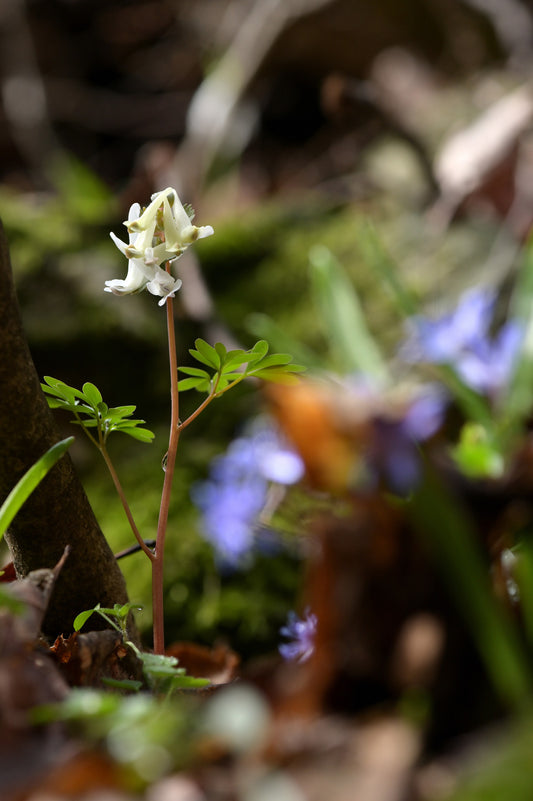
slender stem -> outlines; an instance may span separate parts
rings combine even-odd
[[[209,394],[204,400],[191,415],[179,424],[178,428],[180,432],[196,419],[199,415],[215,397],[216,390],[214,387]]]
[[[88,429],[84,424],[80,416],[75,409],[73,413],[77,421],[81,427],[84,432],[92,443],[99,449],[100,449],[99,441],[92,435]]]
[[[232,382],[222,390],[218,390],[218,385],[221,377],[219,373],[209,394],[191,415],[179,424],[179,430],[180,432],[196,419],[199,415],[213,399],[221,395],[234,386],[242,381],[242,378],[237,379]]]
[[[225,393],[231,389],[243,380],[246,376],[244,373],[242,376],[230,383],[223,389],[217,391],[215,395],[219,396]]]
[[[165,539],[174,469],[180,432],[179,425],[179,402],[178,379],[173,304],[173,300],[169,297],[166,302],[167,325],[169,352],[171,403],[171,418],[169,442],[156,539],[155,553],[152,562],[153,633],[154,641],[154,653],[164,654],[164,620],[163,597],[163,563]]]
[[[145,543],[137,527],[118,476],[104,443],[99,448],[110,474],[120,499],[129,523],[135,537],[141,548],[152,562],[154,559],[154,554]]]
[[[96,439],[84,425],[79,415],[75,410],[74,415],[82,427],[85,433],[93,444],[95,445],[102,455],[110,474],[124,509],[127,518],[133,533],[142,550],[146,553],[150,560],[153,560],[154,556],[153,552],[148,548],[140,534],[135,522],[123,489],[110,457],[107,450],[99,418],[97,421],[97,427],[98,439]]]

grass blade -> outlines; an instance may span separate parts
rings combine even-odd
[[[413,522],[420,535],[433,551],[435,563],[439,565],[458,606],[468,625],[493,684],[503,701],[516,711],[521,711],[531,698],[532,677],[516,626],[493,595],[488,575],[488,567],[478,546],[475,534],[467,516],[434,474],[428,468],[423,482],[415,494],[411,508]]]
[[[359,372],[377,379],[380,383],[384,383],[388,373],[384,360],[374,339],[368,329],[358,296],[350,280],[334,256],[327,248],[317,246],[311,250],[310,257],[311,280],[316,304],[320,312],[337,361],[343,373]]]
[[[0,538],[2,537],[17,513],[30,495],[58,460],[63,456],[74,440],[74,437],[70,437],[55,444],[26,472],[11,491],[0,508]]]

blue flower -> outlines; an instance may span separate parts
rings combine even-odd
[[[515,321],[509,321],[500,330],[498,334],[492,341],[486,340],[480,340],[470,351],[463,354],[458,365],[458,372],[466,384],[479,393],[494,397],[508,386],[517,362],[523,340],[524,331],[522,325]]]
[[[303,619],[299,618],[294,611],[290,611],[288,615],[287,624],[280,629],[280,634],[285,637],[291,640],[291,642],[281,644],[278,649],[283,658],[289,661],[295,661],[302,663],[308,660],[314,652],[316,631],[317,627],[317,617],[307,608]]]
[[[225,454],[216,458],[211,466],[209,479],[192,487],[192,498],[203,514],[203,534],[215,549],[219,563],[227,567],[234,567],[247,561],[254,545],[258,519],[266,503],[268,490],[271,482],[287,485],[295,483],[302,477],[304,470],[300,457],[283,443],[275,430],[263,424],[248,436],[242,436],[232,442]]]
[[[440,388],[429,385],[414,398],[401,417],[392,417],[379,414],[373,418],[373,439],[369,455],[369,465],[385,482],[392,491],[405,496],[414,489],[420,479],[420,462],[418,444],[423,442],[436,433],[443,421],[447,399]]]
[[[413,363],[422,362],[451,365],[466,385],[480,394],[495,397],[507,386],[514,370],[523,338],[523,326],[512,320],[503,325],[496,335],[492,336],[490,331],[496,299],[495,293],[487,289],[474,288],[463,295],[454,311],[434,320],[418,317],[411,319],[411,334],[399,353],[405,360]]]

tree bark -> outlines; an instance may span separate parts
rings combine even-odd
[[[6,536],[18,577],[24,577],[31,571],[43,568],[53,568],[63,553],[66,545],[70,545],[70,553],[55,585],[43,623],[43,634],[52,639],[61,634],[69,635],[75,617],[79,612],[93,607],[98,603],[107,607],[128,601],[124,579],[112,552],[99,526],[68,454],[58,462],[26,502],[13,521]],[[46,450],[61,439],[40,384],[24,333],[13,281],[8,247],[4,231],[0,220],[0,504],[19,479]],[[96,628],[105,627],[105,622],[94,615],[90,625]]]

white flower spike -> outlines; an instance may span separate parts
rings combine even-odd
[[[128,219],[124,224],[130,233],[128,245],[120,240],[112,233],[110,235],[117,247],[128,259],[128,272],[125,280],[117,279],[105,282],[105,291],[118,295],[138,293],[146,288],[150,293],[163,298],[158,302],[161,306],[180,289],[182,283],[180,279],[176,279],[160,266],[163,262],[174,261],[196,240],[214,234],[212,226],[194,226],[174,189],[168,188],[153,195],[150,203],[142,214],[138,203],[133,204],[129,210]]]
[[[128,264],[128,272],[125,280],[117,279],[105,282],[105,291],[110,292],[117,295],[138,293],[143,290],[151,279],[152,275],[151,267],[145,264],[143,258],[130,258]],[[127,256],[128,249],[134,246],[139,235],[135,233],[130,233],[128,245],[120,240],[114,233],[110,233],[111,238],[122,253]],[[139,217],[140,207],[137,202],[130,207],[128,221],[134,221]]]

